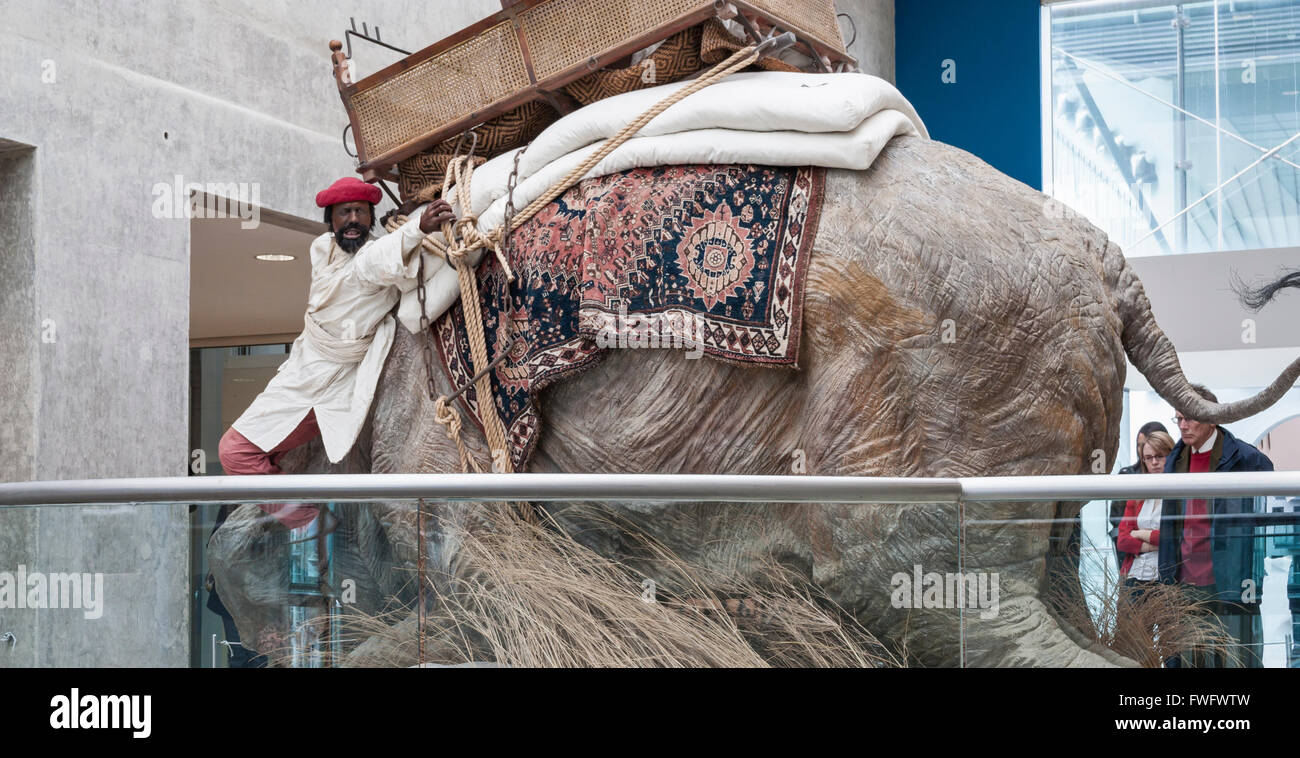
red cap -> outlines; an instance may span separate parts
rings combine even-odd
[[[377,187],[366,183],[354,177],[344,177],[335,182],[327,189],[317,194],[316,201],[318,207],[325,208],[339,203],[356,202],[368,202],[372,204],[378,204],[382,198],[381,190]]]

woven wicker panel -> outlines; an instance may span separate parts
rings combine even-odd
[[[520,14],[519,20],[527,37],[536,77],[543,79],[639,36],[648,33],[689,12],[705,6],[705,0],[549,0]]]
[[[503,22],[478,35],[370,88],[355,94],[351,100],[358,122],[357,136],[362,139],[367,158],[378,156],[431,132],[467,114],[485,107],[530,85],[516,35],[508,22]]]
[[[833,0],[746,0],[754,7],[768,12],[797,26],[801,30],[814,36],[819,40],[836,46],[842,53],[845,49],[841,30],[837,18]]]

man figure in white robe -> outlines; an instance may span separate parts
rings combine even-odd
[[[374,207],[382,197],[380,189],[354,178],[343,178],[316,196],[317,205],[325,209],[325,221],[330,231],[314,240],[310,249],[312,272],[303,333],[294,341],[290,355],[267,387],[222,437],[218,454],[226,475],[279,474],[278,460],[289,451],[321,435],[330,462],[337,463],[349,453],[369,411],[379,376],[394,338],[395,322],[391,312],[401,296],[400,284],[417,276],[422,239],[455,218],[446,201],[436,201],[393,233],[374,240],[369,236],[374,223]],[[317,506],[298,504],[266,504],[259,506],[290,529],[309,525],[318,515]]]

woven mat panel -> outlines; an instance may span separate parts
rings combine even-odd
[[[802,30],[828,43],[836,45],[841,52],[846,51],[841,29],[839,25],[833,0],[746,0],[753,6],[797,26]]]
[[[438,129],[469,113],[483,108],[530,85],[517,38],[509,22],[505,22],[414,66],[410,69],[368,89],[356,93],[350,100],[358,121],[357,135],[364,141],[366,155],[373,158]]]
[[[732,35],[721,21],[711,19],[705,23],[679,33],[669,38],[647,58],[635,65],[620,69],[601,69],[565,87],[565,91],[584,106],[612,96],[682,80],[708,66],[715,65],[743,47],[746,43]],[[797,67],[772,58],[763,58],[757,65],[763,69],[782,71],[799,71]]]
[[[549,0],[521,13],[518,20],[527,38],[536,77],[542,79],[584,62],[594,55],[661,27],[685,14],[700,8],[701,0],[604,0],[599,11],[586,14],[575,24],[572,4],[555,0]]]
[[[454,155],[449,153],[422,153],[405,160],[399,164],[399,193],[403,203],[411,202],[422,203],[429,202],[440,197],[447,166]],[[476,168],[486,162],[486,158],[476,156],[474,161]]]
[[[723,23],[713,18],[702,25],[702,33],[699,58],[705,66],[712,66],[718,64],[748,44],[731,34]],[[765,70],[799,72],[798,67],[771,57],[765,57],[758,60],[757,66]]]
[[[652,55],[635,65],[621,69],[602,69],[580,79],[565,87],[565,91],[584,106],[615,95],[677,81],[698,71],[704,67],[700,58],[702,28],[697,26],[674,35],[666,40]]]
[[[534,101],[474,128],[479,137],[476,155],[487,159],[527,144],[558,118],[556,111],[546,102]],[[403,202],[414,199],[425,189],[440,190],[449,160],[453,157],[460,138],[456,137],[398,163],[400,196]]]

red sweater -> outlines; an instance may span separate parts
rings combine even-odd
[[[1127,554],[1121,569],[1122,575],[1127,575],[1131,568],[1135,556],[1141,552],[1142,541],[1133,537],[1131,533],[1138,528],[1137,519],[1143,504],[1144,500],[1129,500],[1126,504],[1125,512],[1118,528],[1117,548]],[[1152,529],[1150,543],[1154,545],[1159,545],[1159,529]]]
[[[1207,586],[1215,584],[1210,544],[1211,524],[1208,501],[1201,499],[1186,500],[1182,533],[1181,552],[1182,564],[1178,580],[1188,584],[1200,586]],[[1211,451],[1203,453],[1191,453],[1189,461],[1189,473],[1203,473],[1209,471]]]

